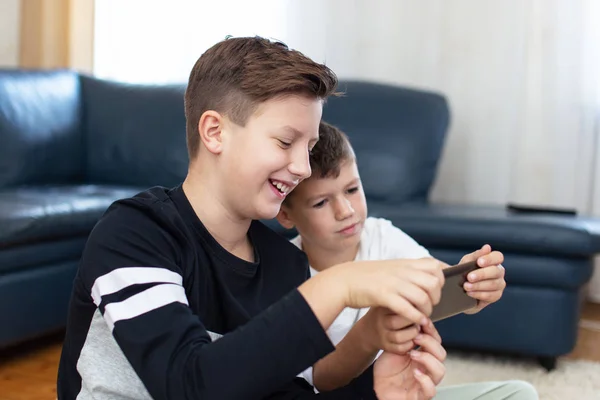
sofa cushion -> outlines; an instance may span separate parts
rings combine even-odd
[[[420,243],[429,248],[442,248],[475,249],[486,243],[509,252],[535,255],[541,257],[590,257],[600,252],[600,222],[596,219],[583,216],[575,216],[534,213],[522,213],[514,214],[500,206],[437,204],[398,204],[393,206],[370,201],[368,210],[371,215],[390,219],[394,225],[398,226]]]
[[[501,353],[512,355],[557,356],[569,354],[574,348],[577,338],[581,295],[579,291],[560,290],[549,287],[537,287],[508,285],[500,301],[490,305],[480,312],[473,315],[460,314],[435,323],[442,338],[444,347],[448,349],[456,348]],[[546,372],[539,371],[540,376]]]
[[[77,237],[59,240],[47,241],[17,245],[12,245],[0,247],[0,275],[10,271],[21,270],[32,268],[38,268],[40,265],[51,264],[68,260],[79,260],[82,254],[87,239],[87,235],[82,235]]]
[[[339,127],[346,132],[355,150],[367,200],[381,201],[394,203],[412,200],[425,200],[435,177],[449,122],[449,109],[445,98],[440,94],[419,90],[372,83],[352,81],[341,81],[339,87],[345,96],[329,98],[323,110],[323,119]]]
[[[122,185],[151,186],[158,185],[173,187],[185,180],[188,165],[184,107],[184,86],[167,85],[163,86],[135,85],[106,81],[82,76],[82,85],[84,105],[86,146],[88,150],[86,170],[86,181],[90,183]]]
[[[76,73],[69,71],[24,71],[0,70],[0,188],[24,184],[69,183],[78,181],[82,176],[84,155],[81,128],[79,78]]]
[[[67,186],[41,186],[23,187],[0,191],[0,250],[10,247],[47,241],[57,241],[61,239],[87,235],[101,216],[114,200],[133,195],[140,191],[140,188],[88,185],[71,185]]]
[[[68,307],[75,275],[77,271],[78,261],[73,260],[59,263],[39,265],[38,268],[19,271],[9,274],[0,274],[0,349],[37,337],[43,334],[63,329],[66,323]]]

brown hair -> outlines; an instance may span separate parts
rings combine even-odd
[[[185,94],[185,110],[187,143],[190,160],[195,159],[200,144],[198,125],[201,115],[208,110],[214,110],[225,115],[238,125],[244,125],[260,103],[281,95],[294,94],[304,95],[324,100],[335,93],[338,81],[333,71],[324,65],[313,61],[298,51],[289,49],[284,43],[270,40],[258,37],[227,38],[208,49],[196,62],[190,74],[188,85]]]
[[[309,159],[312,172],[312,176],[320,178],[337,178],[340,173],[341,164],[348,160],[354,159],[355,155],[347,135],[338,128],[322,120],[319,126],[319,139],[312,151]]]

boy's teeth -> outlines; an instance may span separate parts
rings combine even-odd
[[[277,188],[278,188],[278,190],[285,194],[289,191],[289,187],[284,184],[280,183],[282,182],[277,182],[271,181],[271,184]]]

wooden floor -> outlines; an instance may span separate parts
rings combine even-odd
[[[58,334],[5,351],[0,352],[0,400],[47,400],[56,398],[56,380],[57,368],[61,350],[62,334]],[[570,358],[591,360],[600,362],[600,304],[587,303],[584,308],[580,325],[578,343],[573,352],[566,357]]]
[[[574,351],[567,356],[568,358],[596,361],[600,362],[600,304],[591,303],[587,303],[583,309],[582,316],[579,326],[578,342]]]

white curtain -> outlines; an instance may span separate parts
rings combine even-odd
[[[592,211],[599,80],[600,66],[598,62],[600,14],[596,0],[404,0],[353,1],[333,0],[325,2],[324,10],[331,22],[321,25],[321,38],[325,38],[325,45],[314,43],[313,48],[321,50],[328,63],[343,77],[361,78],[431,89],[444,93],[452,104],[453,120],[438,179],[433,194],[433,201],[504,204],[509,201],[543,205],[573,207],[583,212]],[[301,28],[289,36],[302,34]]]
[[[438,91],[446,95],[452,108],[452,123],[432,197],[435,202],[504,204],[508,202],[576,208],[580,212],[600,216],[600,155],[599,127],[600,123],[600,2],[593,0],[339,0],[171,1],[127,1],[103,0],[98,2],[96,68],[97,75],[123,80],[155,82],[185,81],[194,62],[201,52],[226,35],[262,35],[283,40],[318,61],[325,61],[342,78],[357,78],[405,85]],[[600,300],[600,271],[595,277],[589,296]]]
[[[19,30],[20,26],[20,0],[0,0],[0,68],[16,68],[19,63],[19,50],[20,34]]]

